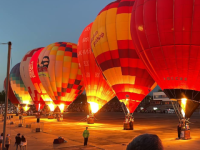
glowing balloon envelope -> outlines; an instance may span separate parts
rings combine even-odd
[[[133,40],[136,50],[138,54],[145,64],[148,71],[161,88],[171,100],[176,100],[184,102],[181,104],[184,110],[193,110],[200,104],[198,104],[200,97],[200,78],[199,74],[200,68],[199,50],[200,46],[199,34],[200,30],[199,25],[200,11],[199,6],[199,2],[194,1],[170,0],[165,1],[159,0],[156,1],[152,0],[145,1],[143,0],[137,0],[133,9],[131,19],[131,32]],[[187,99],[187,101],[182,101],[183,99]],[[185,105],[189,108],[185,108],[184,104]],[[195,102],[188,102],[192,100]]]
[[[91,30],[92,26],[92,23],[86,27],[83,31],[79,39],[78,45],[77,48],[78,58],[80,66],[84,81],[85,89],[87,96],[87,101],[90,103],[92,112],[95,113],[100,109],[110,100],[116,95],[114,93],[106,81],[100,69],[97,65],[93,54],[91,50],[90,37]]]
[[[26,53],[22,60],[21,59],[20,68],[20,74],[24,84],[28,90],[29,93],[33,101],[37,111],[38,111],[43,108],[45,104],[39,93],[38,93],[31,80],[31,77],[36,75],[30,73],[33,73],[31,72],[31,68],[32,66],[30,65],[30,61],[33,55],[38,51],[42,50],[44,48],[36,48],[38,49],[34,49]]]
[[[41,49],[40,49],[34,53],[32,57],[31,58],[29,65],[29,72],[31,80],[35,88],[45,103],[46,104],[49,106],[51,111],[55,110],[53,109],[55,108],[51,106],[54,105],[52,100],[47,93],[40,80],[38,73],[39,60],[38,58],[40,54],[43,49],[42,47]]]
[[[49,96],[57,106],[58,105],[64,104],[67,106],[73,101],[74,101],[76,97],[82,93],[84,89],[81,72],[78,65],[77,52],[77,48],[76,44],[65,42],[58,42],[49,45],[42,50],[39,56],[38,74],[41,82],[44,88]]]
[[[20,75],[20,63],[19,63],[15,65],[12,69],[10,73],[10,81],[11,87],[15,96],[18,100],[19,102],[22,106],[26,106],[28,107],[29,105],[33,105],[33,102],[28,92],[28,91],[23,82]]]
[[[130,31],[130,19],[132,8],[134,4],[135,0],[118,0],[107,5],[99,14],[95,20],[92,27],[91,34],[91,44],[94,55],[104,75],[119,99],[125,103],[128,109],[129,113],[133,113],[139,104],[152,89],[156,86],[155,82],[146,70],[146,69],[143,63],[139,58],[136,52],[131,38]]]
[[[9,94],[8,92],[8,98],[11,102],[12,104],[17,105],[19,104],[19,102],[17,98],[15,96],[11,87],[10,81],[9,80],[9,84],[8,87],[9,85],[8,90]],[[4,89],[6,92],[6,79],[5,77],[4,84]]]

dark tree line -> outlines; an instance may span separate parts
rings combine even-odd
[[[4,90],[0,92],[0,101],[1,105],[3,103],[5,103],[5,94]]]
[[[5,91],[4,90],[0,92],[0,104],[4,104],[5,102]],[[9,101],[8,99],[8,103],[12,103]]]

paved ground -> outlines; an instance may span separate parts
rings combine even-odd
[[[177,136],[176,125],[177,127],[178,120],[175,114],[155,114],[137,113],[133,116],[135,117],[134,131],[126,131],[121,129],[123,128],[122,124],[124,117],[123,113],[100,113],[96,115],[97,120],[95,124],[91,125],[86,124],[84,121],[79,121],[87,115],[83,113],[68,113],[64,115],[64,122],[58,122],[55,120],[49,120],[45,118],[41,118],[41,120],[44,124],[44,133],[34,133],[29,129],[24,127],[20,128],[13,125],[8,125],[7,133],[11,134],[12,141],[11,144],[11,150],[14,150],[14,138],[18,132],[19,133],[24,134],[27,139],[28,143],[27,150],[52,150],[56,149],[61,150],[125,150],[128,143],[136,136],[141,134],[148,133],[157,134],[161,139],[166,150],[188,150],[190,149],[195,150],[199,150],[200,144],[200,114],[196,113],[191,119],[192,124],[190,125],[191,129],[191,140],[174,140]],[[87,147],[82,146],[83,142],[82,133],[86,126],[88,126],[90,131],[89,144]],[[53,139],[59,136],[64,137],[68,142],[58,145],[53,145]],[[36,122],[36,118],[32,117],[25,117],[25,123],[31,123]],[[3,122],[0,122],[0,132],[2,132]]]

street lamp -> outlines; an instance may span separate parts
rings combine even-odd
[[[8,98],[8,94],[9,90],[8,92],[9,87],[8,89],[9,82],[9,78],[10,72],[9,74],[10,70],[10,62],[11,48],[12,43],[10,41],[7,43],[0,43],[1,44],[7,44],[8,46],[8,51],[7,66],[7,70],[6,85],[6,89],[5,93],[6,91],[5,100],[5,108],[4,121],[3,134],[2,149],[3,150],[5,149],[5,145],[6,131],[6,126],[7,116]]]

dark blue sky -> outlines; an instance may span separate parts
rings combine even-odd
[[[44,47],[52,43],[62,41],[77,43],[79,37],[82,31],[89,23],[93,22],[100,10],[114,0],[5,0],[0,2],[0,42],[6,42],[10,41],[13,43],[12,48],[12,58],[11,69],[16,63],[20,62],[26,52],[35,48],[40,47]],[[0,75],[0,90],[3,90],[3,81],[6,75],[7,59],[7,45],[0,45],[0,66],[1,70]]]

